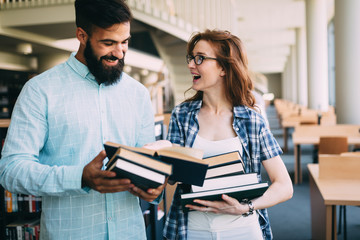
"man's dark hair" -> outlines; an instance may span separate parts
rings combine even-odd
[[[95,26],[105,29],[115,24],[126,22],[130,22],[132,19],[132,15],[130,10],[124,0],[75,0],[76,26],[82,28],[87,34],[91,35],[92,31],[92,27]]]

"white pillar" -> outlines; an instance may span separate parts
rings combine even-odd
[[[287,100],[291,101],[291,100],[290,96],[289,91],[290,93],[289,88],[290,90],[289,85],[289,60],[288,60],[285,65],[285,67],[282,76],[282,98]]]
[[[360,111],[359,109],[360,97],[360,30],[359,26],[360,20],[360,0],[335,0],[335,50],[336,94],[336,108],[337,120],[339,123],[354,124],[360,124]]]
[[[293,44],[290,48],[290,80],[289,78],[290,85],[291,101],[294,103],[298,103],[297,88],[298,83],[297,74],[297,63],[296,48]]]
[[[307,76],[306,55],[306,38],[305,29],[303,28],[297,28],[296,31],[296,40],[297,72],[297,79],[298,83],[297,88],[298,103],[303,106],[307,107],[308,105],[308,91]]]
[[[328,108],[328,67],[327,36],[327,0],[306,0],[306,16],[307,38],[308,79],[308,92],[309,108],[319,110],[326,111]]]

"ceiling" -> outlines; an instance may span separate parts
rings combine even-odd
[[[305,29],[306,21],[306,8],[305,4],[306,0],[234,0],[235,7],[237,35],[244,41],[247,51],[249,59],[249,64],[252,69],[263,73],[282,72],[290,54],[290,50],[291,46],[296,45],[296,29]],[[330,20],[334,13],[334,0],[325,0],[327,4],[328,19]]]
[[[250,66],[252,70],[264,73],[281,73],[283,70],[290,53],[290,47],[296,44],[296,38],[295,29],[305,27],[306,18],[305,15],[305,0],[230,0],[234,7],[235,29],[233,32],[241,38],[245,44],[248,54]],[[65,21],[62,19],[61,12],[55,12],[50,16],[43,16],[37,18],[46,18],[49,20],[42,21],[36,18],[26,21],[26,24],[9,24],[10,11],[6,11],[0,10],[0,52],[6,52],[15,53],[17,44],[24,42],[30,42],[33,46],[33,56],[49,53],[66,52],[70,50],[54,43],[57,40],[73,38],[75,34],[75,24],[71,21]],[[132,25],[132,31],[134,32],[143,30],[145,25],[139,22],[135,21]],[[334,12],[333,8],[334,0],[326,0],[328,4],[328,13],[329,19],[333,16]],[[73,5],[68,5],[68,14],[73,14]],[[19,11],[16,16],[26,16]],[[12,20],[13,23],[19,20]],[[46,42],[53,42],[49,44]]]

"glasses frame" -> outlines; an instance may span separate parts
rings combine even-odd
[[[216,58],[214,58],[201,55],[196,55],[194,56],[190,55],[186,55],[186,61],[189,65],[191,61],[194,60],[195,65],[200,65],[202,64],[204,60],[208,59],[215,60],[219,60]]]

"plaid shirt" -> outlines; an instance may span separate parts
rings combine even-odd
[[[269,159],[282,154],[282,151],[266,124],[264,118],[254,110],[244,106],[237,106],[233,108],[234,119],[232,125],[240,140],[243,147],[243,158],[246,172],[256,172],[258,176],[259,181],[261,181],[261,177],[260,173],[262,161]],[[198,115],[203,101],[194,101],[192,102],[186,102],[179,105],[174,108],[169,125],[168,140],[182,146],[192,147],[197,134],[199,130]],[[167,217],[163,233],[165,238],[173,240],[176,239],[183,240],[187,238],[187,213],[183,213],[180,201],[180,194],[188,185],[179,184],[175,192],[171,207]],[[259,213],[259,222],[263,232],[264,240],[273,239],[268,216],[266,209],[256,211]]]

